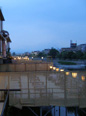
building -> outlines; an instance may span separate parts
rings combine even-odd
[[[44,54],[48,54],[50,51],[50,49],[45,49],[42,51]]]
[[[34,51],[30,54],[37,56],[40,52],[41,51]]]
[[[77,46],[77,49],[83,52],[86,52],[86,44],[81,44]]]
[[[70,43],[70,47],[68,48],[61,48],[61,52],[67,51],[65,52],[72,52],[70,51],[76,52],[77,50],[77,43],[73,43],[71,39]]]
[[[30,55],[29,52],[24,52],[26,53],[22,53],[21,56],[29,56]]]
[[[64,51],[68,52],[72,52],[70,51],[76,52],[78,50],[75,48],[61,48],[61,52],[66,52]]]
[[[68,52],[72,51],[75,52],[79,51],[84,52],[86,52],[86,44],[83,44],[77,45],[77,43],[72,43],[72,40],[70,43],[70,47],[68,48],[61,48],[61,52],[65,51]]]
[[[3,30],[3,21],[5,21],[4,17],[0,8],[0,56],[1,58],[5,58],[9,55],[10,51],[10,45],[11,39],[10,39],[8,31]]]
[[[70,44],[70,48],[76,48],[77,47],[77,43],[73,43],[71,39]]]

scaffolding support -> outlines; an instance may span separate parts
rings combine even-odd
[[[36,114],[34,110],[33,110],[29,107],[27,108],[36,116],[38,116],[38,114]]]

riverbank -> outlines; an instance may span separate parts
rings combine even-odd
[[[53,61],[54,66],[59,68],[62,68],[66,70],[85,70],[86,69],[86,60],[83,61],[83,60],[77,60],[76,62],[75,60],[58,60],[58,59],[55,59]],[[66,64],[67,64],[67,62],[71,62],[70,64],[66,65],[60,63],[60,62],[66,62]],[[73,63],[76,63],[73,65]],[[71,65],[72,64],[72,65]]]

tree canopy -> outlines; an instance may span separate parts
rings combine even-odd
[[[53,48],[52,47],[48,54],[50,56],[53,58],[54,58],[59,54],[58,50],[57,50]]]

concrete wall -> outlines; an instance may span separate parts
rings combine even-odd
[[[12,107],[13,106],[21,108],[23,106],[27,106],[25,105],[32,106],[46,106],[50,105],[61,106],[75,106],[86,107],[86,82],[81,80],[81,75],[83,74],[84,76],[85,72],[78,72],[78,76],[77,78],[73,78],[71,74],[71,71],[70,73],[67,77],[65,74],[65,72],[45,71],[29,71],[27,72],[0,72],[0,89],[21,89],[21,91],[15,92],[17,91],[11,92],[10,91],[9,99],[9,103]],[[0,94],[1,95],[3,95],[4,94]]]
[[[24,63],[20,64],[0,64],[0,72],[20,72],[24,71],[22,72],[31,71],[47,71],[51,68],[48,67],[54,64],[52,63],[29,63],[27,64]]]

